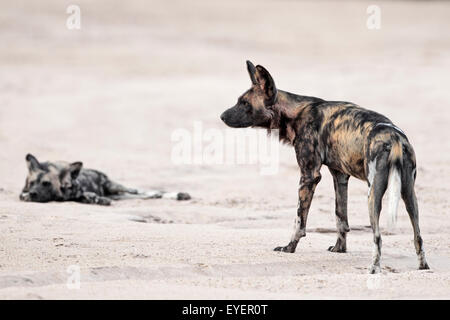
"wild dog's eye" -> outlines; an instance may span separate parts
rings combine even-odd
[[[246,112],[250,112],[252,111],[252,107],[248,101],[243,100],[242,103],[246,111]]]
[[[43,185],[41,186],[48,187],[52,184],[48,181],[44,181],[40,183]]]

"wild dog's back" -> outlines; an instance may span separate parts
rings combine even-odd
[[[83,192],[92,192],[100,196],[103,196],[107,194],[105,187],[109,180],[106,174],[94,169],[83,168],[80,172],[76,180],[71,183],[76,184],[77,188],[78,189]]]
[[[390,138],[391,134],[397,136],[396,128],[388,118],[378,113],[360,107],[352,103],[346,102],[326,102],[318,106],[322,118],[319,135],[323,150],[324,164],[331,168],[366,181],[367,175],[366,169],[369,149],[374,147],[373,141],[385,141],[385,143],[391,142]],[[384,131],[387,136],[383,138],[377,134]]]

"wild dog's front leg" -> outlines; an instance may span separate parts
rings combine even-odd
[[[308,145],[297,151],[297,158],[300,168],[302,176],[300,180],[299,195],[297,214],[294,225],[294,229],[291,240],[287,246],[281,247],[277,247],[273,250],[285,252],[294,253],[300,239],[306,235],[306,223],[309,210],[314,193],[315,188],[321,179],[320,169],[321,165],[320,157],[312,146]]]
[[[318,171],[302,176],[300,181],[299,196],[298,207],[297,212],[297,216],[294,223],[294,230],[292,235],[291,240],[287,246],[283,247],[278,247],[273,250],[277,251],[285,252],[294,253],[298,243],[300,239],[306,235],[306,226],[307,218],[316,185],[317,185],[321,178],[320,172]]]
[[[29,193],[29,189],[28,187],[29,183],[28,182],[28,177],[23,188],[21,193],[19,197],[21,201],[26,201],[30,202],[31,201],[31,197]]]
[[[90,204],[106,205],[106,206],[111,204],[111,199],[110,199],[106,197],[99,196],[96,194],[92,192],[83,192],[79,200],[83,203]]]
[[[347,215],[347,204],[348,182],[350,176],[330,168],[330,171],[333,177],[335,193],[335,209],[337,232],[337,240],[335,245],[328,248],[329,251],[334,252],[338,252],[342,253],[346,252],[346,235],[349,230],[348,220]]]

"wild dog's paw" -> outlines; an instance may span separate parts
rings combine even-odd
[[[107,206],[111,205],[112,202],[113,201],[108,198],[104,197],[98,197],[96,200],[96,202],[98,205],[102,205]]]
[[[31,201],[31,197],[30,197],[29,193],[24,192],[20,194],[19,199],[22,201]]]
[[[281,247],[276,247],[274,250],[274,251],[290,253],[294,253],[295,252],[295,248],[293,246],[289,245],[283,247],[279,246]]]
[[[420,264],[419,269],[420,270],[428,270],[430,269],[429,265],[425,262],[424,264]]]
[[[184,200],[190,200],[191,198],[191,196],[187,193],[179,192],[177,195],[177,200],[181,201]]]
[[[372,265],[370,268],[369,273],[372,274],[376,274],[381,273],[381,267],[378,265]]]
[[[328,251],[338,253],[346,253],[346,248],[340,245],[335,244],[337,245],[333,246],[330,246],[328,249]]]

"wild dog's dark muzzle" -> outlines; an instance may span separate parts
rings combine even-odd
[[[46,202],[50,201],[52,197],[50,193],[48,192],[42,192],[44,191],[37,189],[39,188],[32,188],[29,192],[28,194],[29,198],[32,202]]]
[[[227,125],[234,128],[243,128],[248,127],[253,125],[253,121],[251,113],[246,112],[245,108],[239,105],[237,105],[231,108],[222,113],[220,117],[223,122]]]

